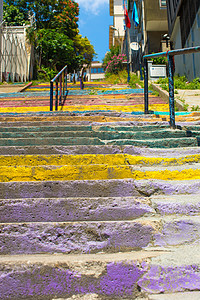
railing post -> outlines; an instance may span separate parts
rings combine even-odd
[[[55,99],[56,97],[55,102],[55,109],[57,112],[58,108],[58,82],[56,79],[56,92]]]
[[[174,73],[173,75],[174,70],[173,69],[174,65],[173,60],[173,56],[172,56],[168,54],[167,57],[168,57],[169,81],[169,100],[170,118],[170,128],[174,129],[176,128],[175,121],[175,111],[174,94]]]
[[[145,104],[144,113],[147,114],[149,113],[149,109],[148,105],[149,107],[148,98],[148,63],[147,59],[144,59],[144,88]]]
[[[50,111],[53,111],[53,83],[51,80],[50,85]]]
[[[59,98],[59,107],[62,103],[62,75],[61,73],[59,80],[60,84],[59,89],[60,89]]]

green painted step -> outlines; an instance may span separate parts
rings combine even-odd
[[[55,124],[50,126],[32,126],[32,122],[30,126],[12,127],[4,127],[0,126],[0,132],[27,132],[31,131],[33,132],[54,131],[65,131],[112,131],[118,131],[116,132],[123,131],[151,131],[167,129],[170,127],[166,125],[161,126],[159,125],[152,125],[146,126],[148,125],[128,126],[109,126],[91,125],[85,126],[87,125],[82,125],[60,126],[59,124]]]
[[[174,138],[156,139],[136,140],[131,139],[127,140],[120,140],[107,141],[107,145],[116,145],[120,146],[127,145],[131,145],[141,147],[160,148],[170,148],[189,147],[193,147],[198,146],[198,143],[197,138],[192,137],[190,138],[184,137],[186,138]]]
[[[160,148],[168,148],[187,147],[191,147],[198,146],[197,139],[193,137],[189,138],[185,137],[186,138],[176,138],[154,139],[139,140],[133,139],[129,139],[107,140],[100,140],[99,138],[83,137],[77,137],[79,138],[71,137],[59,137],[61,138],[54,137],[52,140],[52,137],[48,138],[44,137],[26,138],[7,139],[9,138],[0,139],[0,146],[22,146],[33,145],[37,146],[42,145],[66,145],[70,146],[81,145],[116,145],[120,146],[127,145],[132,145],[141,147]]]
[[[107,140],[128,139],[134,139],[138,140],[149,139],[153,139],[178,138],[189,137],[193,136],[194,137],[200,135],[200,132],[192,132],[190,135],[187,131],[173,130],[167,129],[165,130],[137,132],[127,131],[70,131],[57,131],[56,128],[51,128],[54,130],[50,131],[28,132],[4,132],[0,133],[0,139],[7,138],[5,139],[30,138],[50,138],[50,137],[54,138],[67,137],[65,138],[72,137],[77,138],[81,137],[98,138],[102,140]]]

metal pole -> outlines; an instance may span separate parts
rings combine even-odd
[[[148,63],[147,59],[144,59],[144,92],[145,102],[145,106],[144,113],[147,114],[149,113],[149,109],[148,105],[149,107],[148,100]]]
[[[127,70],[128,76],[127,80],[128,84],[130,80],[130,71],[129,58],[128,43],[128,31],[127,30],[129,29],[126,29],[126,49],[127,63]]]
[[[175,121],[175,113],[174,96],[174,82],[173,65],[174,67],[173,60],[173,56],[170,56],[169,54],[167,55],[168,59],[169,77],[169,100],[170,118],[170,126],[173,130],[174,129],[176,128]]]
[[[0,82],[2,82],[2,58],[3,54],[2,47],[2,43],[3,27],[3,0],[0,0]]]
[[[62,103],[62,73],[59,78],[59,83],[60,83],[59,87],[60,91],[59,96],[59,107]]]
[[[50,82],[50,111],[53,111],[53,82]]]
[[[57,112],[58,108],[58,80],[56,80],[56,95],[55,99],[56,97],[55,102],[55,109]]]

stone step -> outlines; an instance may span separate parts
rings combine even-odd
[[[17,181],[40,181],[51,180],[55,181],[60,180],[64,181],[67,180],[96,180],[119,179],[126,179],[131,178],[136,180],[149,179],[174,180],[191,180],[200,179],[200,164],[190,165],[191,164],[172,166],[148,166],[146,167],[130,165],[118,165],[116,160],[116,165],[95,164],[85,165],[83,160],[83,165],[75,165],[71,164],[59,166],[49,165],[29,166],[25,165],[19,166],[1,166],[0,171],[0,182]]]
[[[44,198],[10,199],[0,199],[0,223],[37,222],[58,222],[81,221],[100,221],[133,220],[144,216],[148,218],[151,216],[183,215],[190,216],[200,215],[200,199],[199,194],[182,195],[165,195],[146,197],[120,197],[76,198],[72,197],[66,198]]]
[[[163,195],[153,196],[148,199],[151,203],[151,205],[152,209],[156,211],[156,214],[165,215],[188,215],[186,216],[194,215],[198,215],[200,212],[200,198],[199,194],[193,194],[189,195],[172,195],[166,196],[168,195]]]
[[[0,155],[0,166],[6,166],[10,167],[13,166],[17,167],[22,166],[29,166],[33,167],[40,166],[64,166],[68,165],[72,166],[76,166],[77,168],[81,168],[81,166],[97,165],[116,166],[142,166],[141,171],[146,170],[162,170],[167,168],[171,171],[174,169],[170,166],[177,166],[175,170],[179,171],[193,167],[195,169],[200,169],[200,154],[192,155],[188,155],[180,157],[173,157],[169,158],[163,157],[155,157],[137,156],[128,154],[118,153],[113,154],[87,154],[65,155],[66,154],[49,155]],[[150,168],[153,166],[154,169]]]
[[[200,291],[187,292],[186,290],[186,292],[182,292],[166,294],[161,295],[159,294],[149,295],[148,298],[150,300],[199,300],[200,298]]]
[[[0,182],[0,199],[17,199],[40,198],[57,198],[82,197],[80,198],[89,197],[95,198],[102,197],[136,197],[134,196],[143,197],[149,197],[155,195],[180,195],[184,194],[188,195],[200,193],[200,180],[183,180],[179,181],[157,180],[153,179],[149,180],[143,180],[123,179],[119,180],[113,179],[107,180],[64,181],[62,181],[15,182]]]
[[[53,145],[49,146],[48,145],[42,146],[0,146],[0,155],[59,155],[57,154],[64,155],[62,154],[69,155],[92,154],[123,154],[121,153],[137,156],[149,157],[176,158],[180,158],[185,156],[189,156],[196,155],[200,154],[200,147],[176,148],[175,149],[171,148],[167,149],[167,148],[163,149],[155,148],[143,148],[130,145],[119,146],[113,145],[87,145],[65,146],[57,146]]]
[[[159,139],[174,138],[195,137],[200,135],[200,132],[194,131],[196,132],[192,132],[177,130],[173,130],[167,129],[163,130],[138,132],[126,131],[88,131],[90,130],[82,131],[57,131],[56,128],[52,128],[54,131],[39,131],[33,132],[35,131],[27,132],[0,132],[0,141],[4,138],[9,139],[14,139],[21,138],[25,139],[30,138],[44,138],[75,137],[79,138],[84,137],[90,137],[88,138],[96,137],[102,140],[114,140],[123,139],[127,140],[128,139],[132,140]]]
[[[172,246],[200,244],[200,225],[199,216],[182,217],[178,217],[166,216],[168,217],[157,218],[153,217],[148,219],[144,218],[129,221],[125,220],[119,221],[90,221],[68,222],[58,222],[0,223],[0,255],[16,254],[53,253],[98,253],[99,251],[108,252],[122,252],[135,250],[139,250],[150,247],[154,249],[158,248],[162,250]]]
[[[0,132],[3,133],[3,132],[7,133],[14,132],[34,132],[55,131],[56,128],[56,132],[63,131],[92,131],[99,132],[104,131],[115,132],[123,131],[121,132],[132,131],[151,131],[169,129],[169,125],[145,125],[139,124],[136,126],[134,125],[130,126],[129,122],[126,127],[124,123],[124,126],[112,126],[92,125],[76,125],[70,124],[65,126],[61,126],[58,121],[58,125],[54,126],[56,125],[49,124],[49,126],[42,126],[42,122],[41,124],[40,122],[41,126],[31,126],[31,124],[29,124],[30,126],[7,127],[7,122],[3,128],[2,123],[0,127]]]
[[[137,140],[130,139],[128,140],[112,140],[107,141],[107,145],[113,144],[114,145],[131,145],[143,147],[156,148],[170,148],[189,147],[194,147],[199,145],[197,138],[191,137],[187,137],[183,138],[172,138],[158,139],[160,138],[155,139]]]
[[[1,300],[19,300],[24,299],[28,300],[77,299],[91,300],[98,299],[136,299],[148,297],[147,292],[151,299],[169,299],[161,297],[175,293],[175,297],[181,293],[193,294],[195,297],[198,292],[200,279],[199,270],[199,255],[200,251],[199,246],[191,246],[178,247],[169,251],[146,251],[111,254],[103,254],[55,255],[32,255],[0,256],[0,268],[1,272],[0,285]],[[176,299],[197,299],[197,298],[179,298]],[[156,294],[158,298],[151,298]],[[187,255],[191,253],[194,255]]]
[[[76,198],[71,197],[67,198],[52,198],[10,199],[4,199],[0,200],[0,223],[37,222],[58,222],[81,221],[100,221],[132,220],[140,217],[146,214],[155,214],[156,212],[151,206],[150,202],[147,198],[141,197],[109,197],[87,198]]]
[[[119,124],[113,125],[109,125],[105,126],[101,125],[81,125],[71,124],[71,123],[67,126],[68,125],[63,126],[59,124],[62,122],[58,122],[58,125],[56,125],[56,131],[109,131],[151,131],[151,130],[155,131],[155,129],[160,130],[168,129],[170,125],[146,125],[138,124],[138,126],[132,125],[131,127],[129,123],[128,123],[123,126],[119,126]],[[29,126],[15,126],[17,127],[11,126],[6,126],[8,125],[6,122],[4,128],[1,123],[0,130],[0,132],[28,132],[33,131],[31,132],[55,131],[55,123],[54,121],[54,125],[50,124],[45,126],[40,123],[39,122],[40,126],[33,126],[33,124],[29,123]],[[46,123],[50,123],[48,122],[43,122]],[[199,131],[200,133],[200,128]]]
[[[196,137],[167,138],[163,139],[159,138],[155,139],[147,139],[143,140],[135,139],[127,139],[101,140],[100,138],[94,137],[53,137],[55,138],[49,137],[38,137],[38,134],[36,134],[35,138],[9,138],[0,138],[0,146],[25,146],[30,145],[28,146],[53,145],[61,145],[65,146],[66,145],[70,146],[81,145],[116,145],[121,146],[126,145],[130,145],[142,147],[159,148],[168,148],[189,147],[193,147],[198,146],[198,141]]]

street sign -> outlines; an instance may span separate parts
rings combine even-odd
[[[130,48],[134,51],[138,51],[139,50],[139,46],[138,42],[134,42],[130,43]]]

